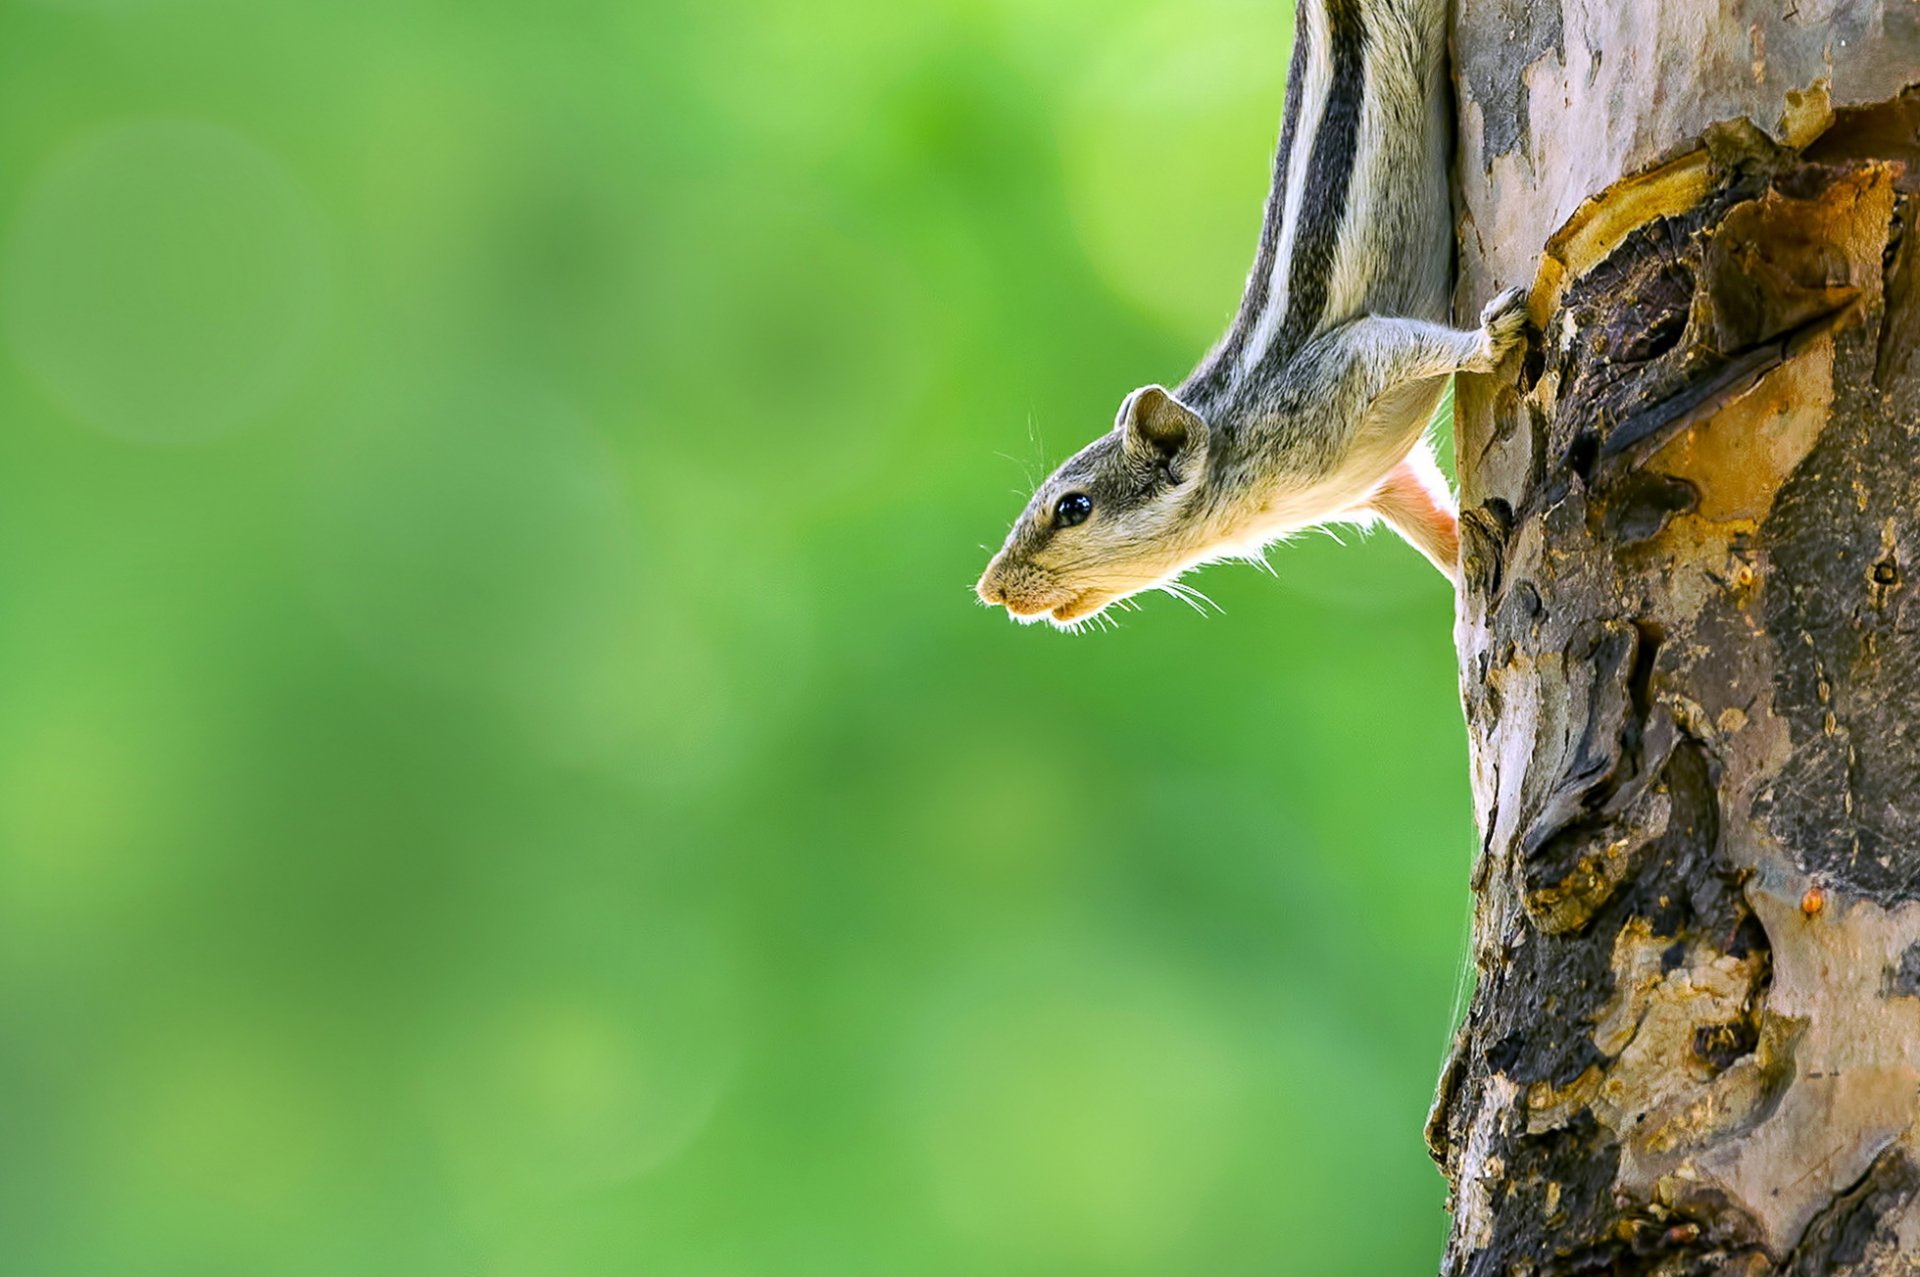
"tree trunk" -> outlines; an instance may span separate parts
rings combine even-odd
[[[1457,412],[1464,571],[1457,632],[1482,845],[1474,877],[1477,989],[1440,1087],[1429,1138],[1452,1184],[1455,1214],[1444,1273],[1920,1273],[1920,351],[1920,91],[1920,2],[1893,0],[1461,0],[1458,22],[1460,313],[1471,314],[1501,286],[1533,280],[1534,349],[1511,377],[1462,379]]]

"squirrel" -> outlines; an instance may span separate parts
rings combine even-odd
[[[1298,0],[1282,127],[1255,261],[1230,329],[1177,388],[1148,385],[1125,397],[1113,429],[1063,463],[1036,491],[975,587],[981,600],[1021,620],[1071,628],[1135,593],[1156,588],[1184,596],[1180,575],[1202,563],[1259,556],[1268,542],[1327,520],[1384,521],[1457,582],[1458,526],[1453,499],[1424,433],[1452,373],[1489,373],[1525,338],[1525,291],[1511,288],[1485,307],[1477,331],[1447,325],[1453,262],[1448,166],[1452,140],[1445,29],[1449,0]]]

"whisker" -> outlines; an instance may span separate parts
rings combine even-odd
[[[1195,587],[1185,586],[1193,595],[1214,609],[1217,614],[1224,615],[1224,609],[1206,594]]]
[[[1157,588],[1177,599],[1201,615],[1206,616],[1205,609],[1188,595],[1174,583],[1164,583]]]
[[[994,455],[1010,462],[1020,469],[1030,489],[1037,486],[1034,480],[1032,467],[1030,463],[1003,451],[996,451]]]
[[[1184,596],[1201,604],[1209,605],[1218,613],[1224,615],[1224,610],[1213,600],[1202,591],[1184,582],[1172,582],[1173,586]]]

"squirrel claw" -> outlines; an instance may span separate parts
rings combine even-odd
[[[1492,371],[1507,354],[1523,345],[1528,321],[1528,293],[1525,288],[1509,288],[1494,298],[1481,312],[1481,327],[1485,353],[1483,366],[1477,371]]]

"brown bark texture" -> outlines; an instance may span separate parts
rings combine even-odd
[[[1455,32],[1462,314],[1506,285],[1532,283],[1533,344],[1509,376],[1463,379],[1457,410],[1464,574],[1456,626],[1482,844],[1474,875],[1476,991],[1441,1083],[1428,1137],[1451,1183],[1455,1218],[1442,1269],[1447,1274],[1920,1274],[1920,230],[1920,4],[1913,0],[1461,0]]]

